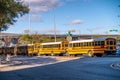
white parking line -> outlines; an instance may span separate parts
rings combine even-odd
[[[118,63],[114,63],[109,66],[114,69],[120,70],[120,64]]]

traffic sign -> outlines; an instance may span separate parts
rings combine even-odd
[[[116,29],[113,29],[109,30],[109,32],[118,32],[118,30]]]
[[[67,41],[71,41],[72,40],[72,36],[67,36]]]

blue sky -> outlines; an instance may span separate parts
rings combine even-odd
[[[55,15],[56,33],[59,34],[65,34],[70,30],[74,30],[76,31],[72,33],[75,34],[120,34],[120,17],[118,17],[120,14],[120,7],[118,7],[120,4],[120,0],[23,0],[27,6],[30,1],[30,15],[29,14],[25,15],[21,18],[17,19],[17,22],[13,25],[6,31],[3,32],[10,33],[24,33],[24,30],[30,29],[30,33],[35,33],[37,32],[41,34],[54,34],[54,13]],[[118,32],[110,32],[108,31],[112,29],[113,30],[118,30]],[[29,16],[30,16],[30,20],[29,21]],[[30,25],[29,23],[30,21]]]

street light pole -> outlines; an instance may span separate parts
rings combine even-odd
[[[56,43],[56,21],[55,12],[55,8],[53,6],[52,10],[53,12],[53,16],[54,28],[54,37]],[[48,6],[46,5],[41,5],[44,6]]]
[[[31,13],[29,11],[29,23],[28,34],[30,34],[30,30],[31,24]],[[31,7],[30,1],[32,0],[29,0],[29,10]]]
[[[55,13],[55,9],[53,7],[53,11],[54,23],[54,37],[56,43],[56,24]]]

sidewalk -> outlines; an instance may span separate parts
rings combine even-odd
[[[6,67],[10,65],[8,64],[0,64],[0,68]]]
[[[16,70],[28,68],[42,66],[53,64],[54,64],[67,61],[78,59],[83,58],[81,57],[66,57],[62,56],[64,57],[56,56],[44,56],[30,57],[26,57],[22,56],[24,57],[12,57],[11,60],[10,64],[4,64],[0,65],[0,71],[2,72],[3,71],[7,71]]]
[[[10,63],[5,62],[7,61],[2,61],[1,65],[0,63],[0,68],[1,68],[14,65],[19,65],[24,63],[21,61],[10,61]]]

